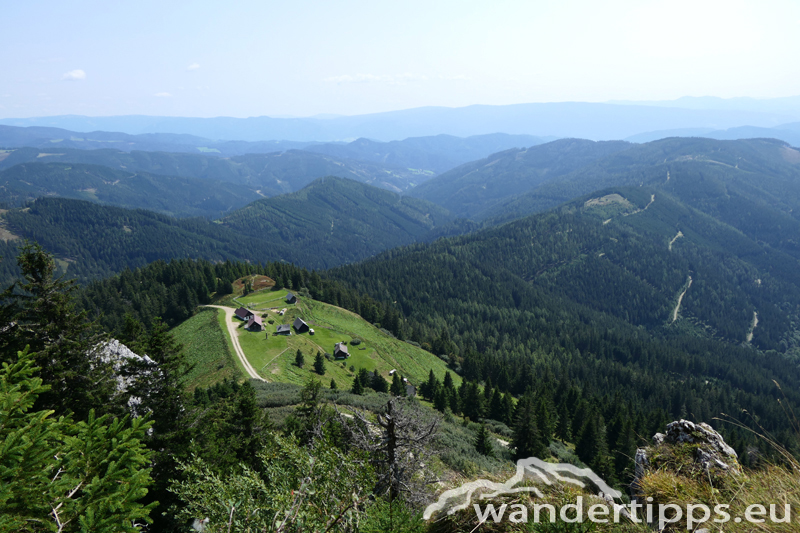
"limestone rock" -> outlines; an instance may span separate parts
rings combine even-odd
[[[725,460],[738,464],[738,456],[734,449],[727,445],[721,435],[706,423],[702,423],[696,424],[690,421],[685,420],[681,420],[668,424],[666,434],[663,442],[669,444],[679,444],[686,443],[703,445],[711,448],[710,455],[715,459],[722,459],[718,462],[724,464]]]
[[[736,474],[741,472],[737,454],[712,427],[704,423],[695,423],[684,419],[668,424],[665,433],[656,433],[653,437],[653,446],[636,449],[634,479],[630,491],[635,499],[641,497],[640,482],[648,472],[671,462],[686,462],[680,467],[689,467],[689,470],[700,470],[705,474],[732,473]]]

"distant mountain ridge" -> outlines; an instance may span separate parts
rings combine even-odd
[[[453,217],[449,212],[433,203],[369,186],[353,180],[330,176],[318,179],[298,192],[256,201],[222,218],[220,224],[244,235],[269,242],[278,241],[312,255],[318,254],[320,263],[326,267],[360,260],[372,256],[379,251],[422,240],[428,232],[451,221]]]
[[[721,130],[702,128],[669,130],[646,132],[631,136],[624,140],[631,142],[644,143],[671,137],[698,137],[722,140],[738,140],[758,138],[772,138],[786,142],[795,147],[800,146],[800,122],[785,124],[771,128],[766,128],[751,126],[742,126]]]
[[[55,162],[93,164],[134,172],[144,172],[163,175],[215,180],[243,185],[258,192],[262,196],[272,196],[299,190],[319,177],[337,175],[396,191],[402,191],[429,178],[434,174],[420,171],[387,167],[377,163],[353,160],[344,160],[327,155],[299,150],[290,150],[265,154],[249,154],[225,158],[201,154],[163,152],[121,151],[110,149],[99,150],[20,148],[0,155],[0,170],[22,163],[39,162]]]
[[[200,218],[179,219],[142,209],[130,209],[65,198],[41,197],[21,208],[0,211],[0,282],[10,280],[17,272],[13,259],[16,255],[17,245],[24,239],[35,240],[56,255],[64,272],[83,281],[104,277],[128,268],[136,268],[157,260],[188,257],[212,260],[283,261],[309,268],[321,269],[364,259],[386,249],[424,240],[430,231],[451,221],[452,217],[446,210],[429,202],[397,194],[350,179],[328,177],[315,181],[299,192],[257,201],[216,222]],[[77,168],[78,173],[95,172],[108,179],[124,173],[107,169]],[[23,168],[15,167],[11,171],[22,172]]]
[[[364,138],[385,141],[443,134],[465,137],[499,132],[540,136],[575,137],[596,140],[622,139],[642,132],[683,128],[705,128],[724,129],[746,125],[769,128],[799,119],[794,113],[781,111],[757,111],[734,109],[691,109],[653,105],[627,105],[607,103],[559,102],[503,105],[474,105],[460,108],[426,107],[362,115],[327,118],[273,118],[264,116],[245,118],[222,117],[208,118],[140,116],[90,117],[70,115],[50,117],[0,119],[0,124],[15,126],[37,126],[56,127],[82,132],[102,130],[124,132],[130,134],[153,133],[171,133],[188,134],[210,139],[257,141],[268,139],[290,139],[296,141],[343,141]]]
[[[761,191],[760,201],[768,199],[781,206],[794,197],[794,188],[800,180],[800,152],[781,141],[766,139],[726,141],[701,138],[671,138],[644,144],[633,144],[620,141],[599,143],[583,140],[561,140],[533,147],[525,151],[508,150],[462,166],[436,177],[412,190],[410,194],[425,198],[446,208],[456,215],[495,224],[549,209],[588,193],[609,187],[650,185],[659,188],[672,188],[694,176],[720,180],[720,186],[736,187],[738,191]],[[761,175],[764,179],[754,182],[746,180],[753,175]],[[787,198],[781,198],[781,191],[785,191]]]
[[[424,183],[409,191],[410,195],[427,199],[446,208],[458,216],[475,220],[485,218],[484,212],[499,202],[522,193],[557,177],[574,171],[600,158],[630,148],[631,144],[620,141],[595,142],[582,139],[563,139],[521,150],[509,150],[491,155],[487,158],[465,164]]]
[[[327,143],[280,141],[220,141],[184,134],[163,133],[131,135],[117,132],[95,131],[86,134],[59,128],[0,126],[0,148],[39,148],[42,153],[57,153],[76,149],[88,151],[110,149],[126,152],[165,152],[224,157],[283,152],[290,150],[303,150],[343,159],[352,159],[398,169],[414,169],[431,175],[440,173],[467,162],[485,157],[495,152],[511,148],[532,146],[553,140],[555,138],[497,133],[462,138],[449,135],[408,138],[400,141],[382,142],[361,138],[349,143]]]
[[[632,145],[627,149],[598,160],[576,171],[558,176],[519,195],[511,195],[481,215],[496,222],[511,220],[527,214],[546,210],[590,192],[614,186],[651,186],[677,195],[690,205],[697,206],[711,198],[735,199],[746,198],[750,201],[765,202],[796,218],[800,213],[800,152],[777,140],[761,139],[726,141],[698,138],[671,138],[640,145]]]
[[[511,135],[500,133],[480,135],[463,138],[443,134],[430,137],[407,138],[401,141],[379,142],[364,138],[345,144],[317,144],[308,146],[306,150],[342,158],[347,158],[378,163],[393,167],[423,169],[439,174],[462,164],[482,158],[496,152],[512,148],[523,148],[544,143],[555,139],[537,137],[526,135]]]
[[[121,207],[146,209],[178,217],[197,216],[215,218],[262,197],[250,187],[215,180],[157,175],[144,172],[135,172],[96,165],[34,162],[16,165],[0,172],[0,205],[7,207],[19,207],[32,200],[42,197],[56,197],[80,199]]]

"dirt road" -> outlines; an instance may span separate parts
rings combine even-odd
[[[675,309],[674,309],[671,323],[673,323],[677,320],[682,301],[686,293],[692,284],[692,277],[688,275],[688,282],[684,290],[679,296]]]
[[[239,343],[235,322],[231,320],[234,315],[234,309],[227,307],[215,305],[208,305],[204,307],[220,309],[225,313],[225,322],[227,325],[228,333],[233,345],[236,354],[245,370],[250,378],[262,381],[266,381],[257,372],[251,365],[245,355]]]

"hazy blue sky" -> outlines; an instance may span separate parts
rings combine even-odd
[[[356,114],[431,105],[454,106],[578,100],[585,101],[671,99],[686,95],[774,97],[800,94],[800,0],[682,0],[440,1],[434,0],[191,2],[173,0],[120,2],[98,1],[5,1],[0,18],[0,118],[71,114],[101,115],[134,114],[201,116],[307,116],[321,113]]]

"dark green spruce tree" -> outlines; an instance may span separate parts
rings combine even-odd
[[[479,429],[475,441],[475,448],[482,455],[490,457],[494,457],[494,450],[492,442],[492,437],[485,424],[482,424]]]
[[[550,455],[543,445],[541,435],[536,425],[536,419],[535,408],[532,397],[526,394],[519,402],[517,406],[512,446],[515,451],[515,458],[520,459],[532,457],[536,457],[543,459]]]
[[[321,375],[325,375],[325,360],[321,352],[317,352],[314,363],[314,369],[317,374]]]

